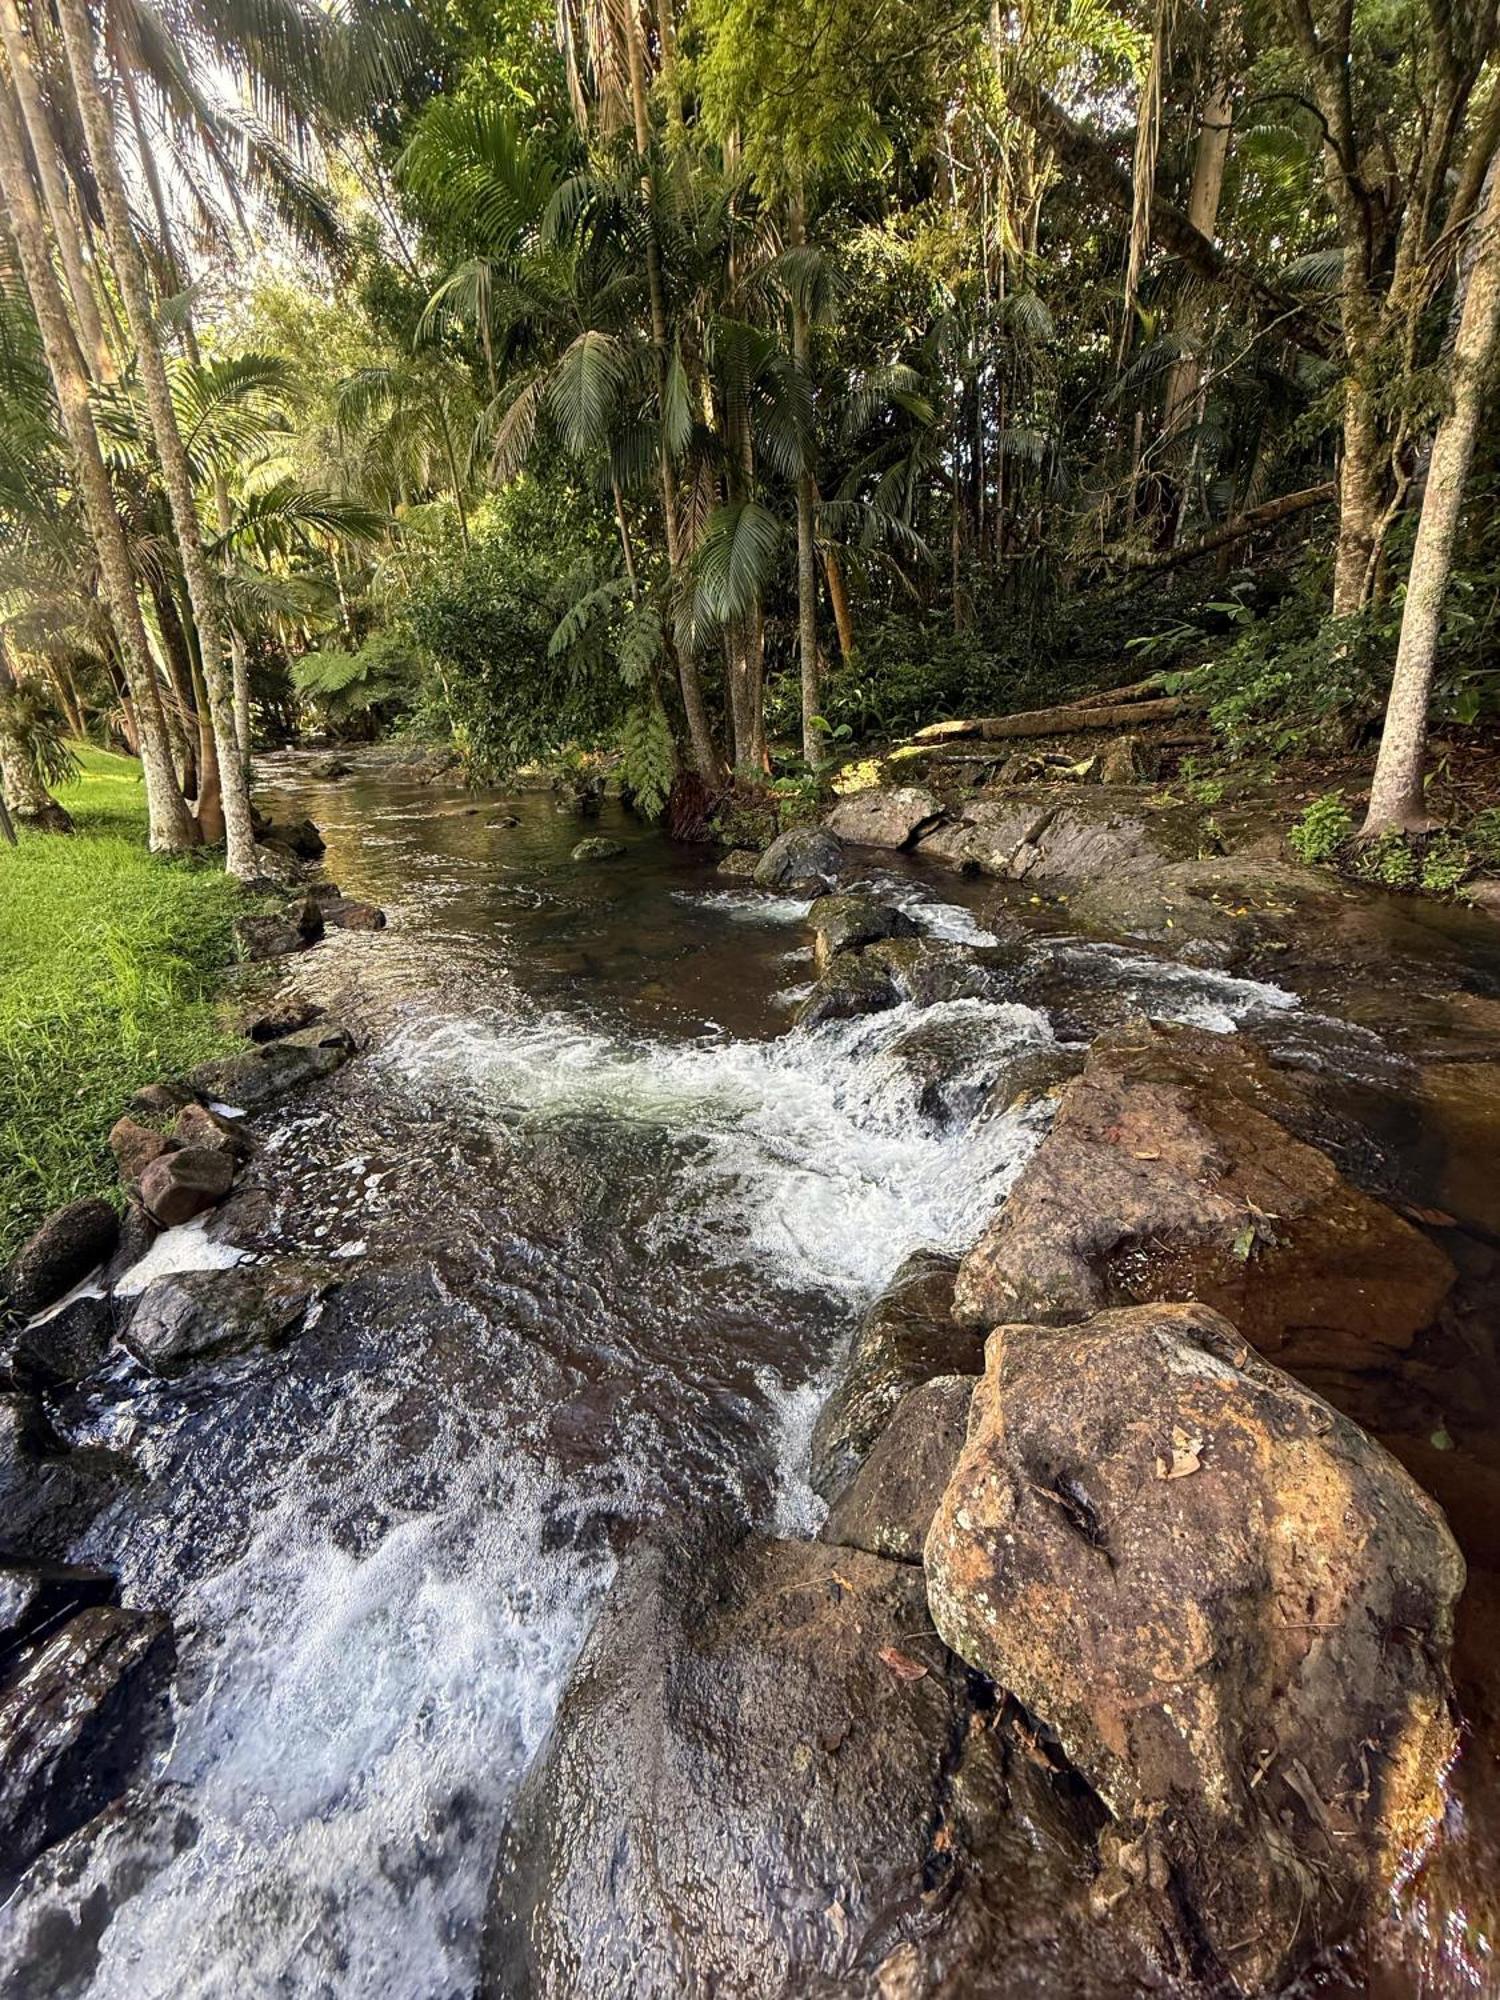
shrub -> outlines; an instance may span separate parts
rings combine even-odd
[[[1354,829],[1352,816],[1344,803],[1341,790],[1324,795],[1311,803],[1288,833],[1288,843],[1299,859],[1310,865],[1331,861],[1352,836]]]

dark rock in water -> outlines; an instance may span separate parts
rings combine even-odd
[[[309,774],[314,778],[321,780],[334,780],[350,775],[354,767],[337,753],[316,757],[308,765]]]
[[[948,1643],[1042,1718],[1116,1817],[1120,1872],[1159,1883],[1199,1942],[1206,1984],[1251,1995],[1283,1990],[1318,1944],[1379,1910],[1443,1818],[1445,1774],[1456,1747],[1447,1661],[1465,1566],[1437,1506],[1378,1444],[1319,1398],[1258,1357],[1234,1326],[1201,1304],[1153,1305],[1102,1313],[1081,1327],[1004,1326],[991,1337],[962,1452],[927,1539],[925,1561],[932,1615]]]
[[[799,1026],[815,1027],[824,1023],[880,1012],[898,1004],[900,996],[886,968],[870,953],[849,951],[835,955],[810,995],[800,1005],[796,1018]]]
[[[134,1182],[152,1161],[177,1148],[177,1141],[169,1135],[126,1115],[115,1122],[108,1135],[108,1143],[118,1165],[122,1182]]]
[[[187,1084],[179,1080],[160,1080],[143,1085],[128,1099],[127,1111],[141,1118],[169,1118],[195,1098],[196,1092]]]
[[[255,850],[256,876],[245,886],[254,892],[268,894],[294,887],[305,878],[309,866],[289,846],[258,835]]]
[[[259,1045],[274,1041],[309,1027],[323,1018],[324,1009],[306,996],[292,995],[276,1001],[254,1016],[246,1025],[245,1032],[248,1038]]]
[[[853,1547],[893,1560],[920,1564],[929,1529],[964,1444],[970,1404],[977,1375],[941,1375],[907,1392],[851,1481],[832,1506],[819,1538],[827,1542]]]
[[[106,1570],[70,1564],[15,1561],[0,1564],[0,1660],[8,1673],[14,1648],[43,1630],[92,1605],[114,1601],[117,1580]]]
[[[811,1447],[811,1484],[830,1501],[847,1485],[909,1390],[936,1376],[980,1373],[983,1366],[983,1339],[954,1322],[951,1312],[957,1260],[921,1251],[908,1259],[865,1315],[855,1335],[849,1359],[815,1423]]]
[[[760,853],[752,849],[733,849],[721,858],[715,872],[731,879],[743,880],[753,878],[761,859]]]
[[[387,920],[385,911],[370,903],[349,898],[340,897],[322,903],[321,907],[327,924],[336,928],[354,931],[377,931],[386,928]]]
[[[268,829],[267,842],[285,847],[302,860],[317,860],[325,851],[326,845],[316,824],[309,818],[287,823],[272,822]]]
[[[841,800],[829,814],[825,825],[840,839],[856,844],[895,850],[903,848],[940,818],[943,809],[937,797],[923,787],[910,786],[866,791]]]
[[[259,962],[305,950],[315,939],[300,919],[301,905],[294,905],[290,913],[242,915],[234,919],[233,930],[239,956],[246,961]],[[316,935],[322,935],[321,912]],[[309,900],[309,906],[315,910],[319,907]]]
[[[28,1322],[15,1337],[11,1351],[11,1367],[17,1381],[47,1389],[78,1383],[101,1365],[113,1341],[113,1325],[110,1304],[101,1292],[80,1295],[41,1319]]]
[[[808,1026],[880,1011],[907,1001],[924,1008],[948,1000],[995,997],[1004,987],[1000,969],[961,946],[914,937],[891,937],[858,950],[837,952],[797,1014],[798,1024]]]
[[[12,1390],[0,1395],[0,1558],[28,1561],[65,1561],[76,1541],[133,1471],[128,1462],[112,1452],[92,1449],[69,1451],[48,1425],[33,1397]]]
[[[21,1505],[33,1483],[35,1472],[42,1462],[63,1452],[64,1447],[53,1431],[36,1396],[16,1389],[0,1392],[0,1514],[7,1514]]]
[[[13,1312],[29,1317],[65,1294],[112,1253],[119,1233],[119,1217],[107,1201],[89,1196],[73,1202],[50,1214],[14,1257],[6,1274],[5,1301]]]
[[[189,1220],[219,1203],[228,1193],[234,1178],[234,1158],[222,1149],[196,1146],[167,1153],[147,1167],[138,1184],[138,1198],[147,1215],[165,1229]]]
[[[116,1250],[101,1275],[101,1282],[106,1289],[112,1289],[123,1275],[144,1256],[160,1233],[158,1225],[147,1216],[136,1200],[128,1200],[120,1218],[120,1234]]]
[[[329,1288],[329,1281],[305,1266],[283,1262],[177,1273],[157,1279],[143,1291],[122,1332],[123,1344],[156,1374],[174,1374],[201,1360],[282,1343],[298,1330],[308,1311]]]
[[[198,1828],[187,1786],[156,1781],[125,1792],[83,1826],[38,1857],[24,1875],[13,1903],[0,1916],[0,2000],[84,2000],[97,1974],[100,1942],[118,1910],[197,1840]]]
[[[243,1054],[202,1065],[191,1073],[191,1080],[200,1094],[216,1102],[232,1104],[247,1111],[256,1111],[338,1070],[352,1051],[352,1042],[345,1031],[330,1023],[302,1033],[294,1033]]]
[[[1407,1221],[1344,1179],[1327,1155],[1291,1130],[1309,1115],[1304,1086],[1240,1038],[1136,1022],[1096,1040],[1084,1071],[1064,1090],[1049,1134],[1023,1170],[1004,1206],[962,1263],[954,1311],[974,1325],[1082,1319],[1109,1302],[1198,1299],[1228,1314],[1262,1354],[1282,1355],[1297,1369],[1367,1363],[1372,1355],[1404,1349],[1435,1319],[1455,1277],[1449,1258]]]
[[[571,859],[576,862],[602,861],[622,857],[627,850],[624,842],[611,838],[602,836],[592,836],[577,843],[571,851]]]
[[[234,1161],[247,1160],[253,1151],[253,1144],[242,1120],[230,1119],[202,1104],[194,1103],[184,1108],[175,1122],[174,1135],[184,1148],[224,1152]]]
[[[842,951],[855,951],[864,946],[884,940],[918,936],[918,926],[904,911],[868,895],[843,893],[824,896],[814,901],[808,920],[814,934],[814,966],[819,974],[825,973],[835,956]]]
[[[1117,1938],[1101,1939],[1086,1912],[1093,1855],[1090,1803],[1024,1756],[929,1631],[921,1572],[849,1549],[753,1538],[725,1555],[637,1547],[627,1560],[582,1657],[548,1740],[527,1774],[503,1839],[484,1944],[480,1991],[486,2000],[655,2000],[807,2000],[978,1993],[1020,2000],[1124,2000],[1141,1992],[1151,1970]]]
[[[802,827],[791,829],[779,835],[760,857],[753,874],[754,883],[763,888],[829,890],[838,882],[846,862],[843,844],[823,828]]]
[[[164,1737],[175,1651],[170,1624],[163,1615],[100,1605],[82,1611],[29,1652],[0,1691],[0,1737],[7,1750],[0,1776],[0,1893],[7,1891],[35,1856],[80,1828],[122,1790]]]
[[[497,830],[508,830],[519,826],[521,822],[518,816],[514,814],[499,814],[485,821],[486,828]]]

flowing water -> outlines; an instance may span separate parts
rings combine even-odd
[[[118,1568],[125,1602],[169,1611],[180,1649],[176,1735],[162,1775],[194,1816],[197,1838],[84,1928],[99,1934],[70,1990],[110,2000],[203,1996],[468,1996],[473,1986],[486,1883],[506,1803],[543,1733],[623,1540],[668,1510],[723,1508],[790,1533],[815,1528],[820,1508],[804,1479],[810,1427],[858,1314],[912,1250],[969,1243],[1043,1134],[1047,1100],[1009,1097],[1005,1080],[1132,1009],[1261,1037],[1296,1060],[1354,1070],[1374,1090],[1396,1060],[1376,1033],[1303,1005],[1283,986],[1192,971],[1072,939],[1013,948],[1011,994],[788,1032],[789,1013],[811,977],[801,902],[726,887],[699,857],[605,815],[630,852],[607,866],[568,862],[579,828],[537,795],[500,803],[375,775],[320,787],[289,760],[270,773],[276,807],[314,812],[329,842],[328,873],[392,912],[384,935],[338,934],[299,966],[369,1043],[363,1056],[290,1110],[266,1118],[233,1228],[191,1226],[162,1240],[157,1262],[206,1263],[273,1248],[318,1260],[340,1285],[291,1345],[155,1382],[124,1360],[59,1413],[73,1439],[127,1450],[144,1479],[97,1521],[77,1554]],[[885,883],[933,936],[986,942],[984,896],[907,866]]]

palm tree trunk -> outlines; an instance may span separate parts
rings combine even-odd
[[[817,628],[817,597],[812,439],[804,439],[804,462],[799,468],[796,486],[799,651],[800,661],[802,745],[804,759],[811,770],[821,761],[822,745],[816,723],[820,710],[820,679]],[[804,305],[795,298],[792,305],[792,337],[794,369],[810,387],[810,320]],[[794,245],[806,245],[806,205],[799,185],[789,207],[790,236]]]
[[[24,125],[26,129],[78,327],[85,366],[95,381],[113,380],[116,372],[106,338],[83,248],[38,87],[31,46],[17,0],[0,0],[0,31]]]
[[[1452,402],[1436,432],[1408,580],[1396,660],[1363,838],[1394,830],[1418,830],[1429,824],[1424,805],[1424,769],[1429,705],[1445,594],[1470,466],[1484,409],[1484,389],[1500,331],[1500,171],[1492,164],[1487,200],[1475,225],[1474,244],[1452,362]]]
[[[118,162],[110,98],[98,78],[85,0],[59,0],[58,11],[75,95],[87,140],[104,216],[106,235],[137,355],[149,421],[167,491],[202,654],[202,667],[221,778],[229,873],[243,880],[258,873],[248,787],[238,756],[230,682],[226,672],[218,587],[205,556],[190,468],[173,407],[162,348]]]
[[[129,551],[95,430],[87,381],[79,361],[62,294],[50,262],[44,226],[25,163],[19,122],[10,92],[0,80],[0,189],[10,214],[26,283],[31,297],[64,428],[75,462],[80,491],[117,637],[122,649],[137,724],[148,803],[149,842],[154,851],[180,853],[196,845],[197,831],[176,783],[144,622],[133,579]]]
[[[841,658],[846,665],[852,660],[855,648],[854,626],[841,564],[836,549],[826,545],[822,552],[825,578],[838,636]]]
[[[73,820],[40,780],[26,744],[9,728],[4,698],[18,686],[3,632],[0,632],[0,788],[15,818],[48,831],[72,832]],[[11,844],[15,844],[14,830],[6,819]]]

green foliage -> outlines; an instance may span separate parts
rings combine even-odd
[[[1450,833],[1439,833],[1427,843],[1421,859],[1420,885],[1426,893],[1436,895],[1451,895],[1473,870],[1476,858],[1462,839]]]
[[[1310,865],[1331,862],[1352,836],[1354,823],[1341,791],[1333,791],[1322,796],[1311,803],[1288,833],[1288,843],[1299,859]]]
[[[398,630],[388,629],[374,635],[354,652],[326,649],[305,655],[292,664],[291,677],[295,692],[311,705],[321,721],[337,732],[367,733],[380,724],[389,722],[416,698],[421,667],[420,653]]]
[[[82,1193],[112,1193],[117,1182],[105,1135],[131,1090],[156,1076],[179,1072],[232,1043],[212,1004],[222,970],[231,957],[231,918],[244,903],[232,882],[208,864],[154,859],[146,851],[144,795],[134,761],[84,749],[74,780],[58,792],[79,828],[73,838],[21,835],[21,847],[0,857],[0,1264],[51,1207]]]
[[[622,780],[635,810],[648,821],[658,820],[664,811],[676,771],[676,753],[669,722],[659,701],[650,699],[634,704],[626,715],[620,734]]]
[[[1420,872],[1418,860],[1406,835],[1397,830],[1389,830],[1361,844],[1353,859],[1353,872],[1361,878],[1391,889],[1405,890],[1416,886]]]
[[[66,737],[65,717],[52,691],[39,681],[29,679],[0,690],[0,733],[14,741],[28,760],[40,784],[47,790],[55,791],[78,776],[81,767]]]

